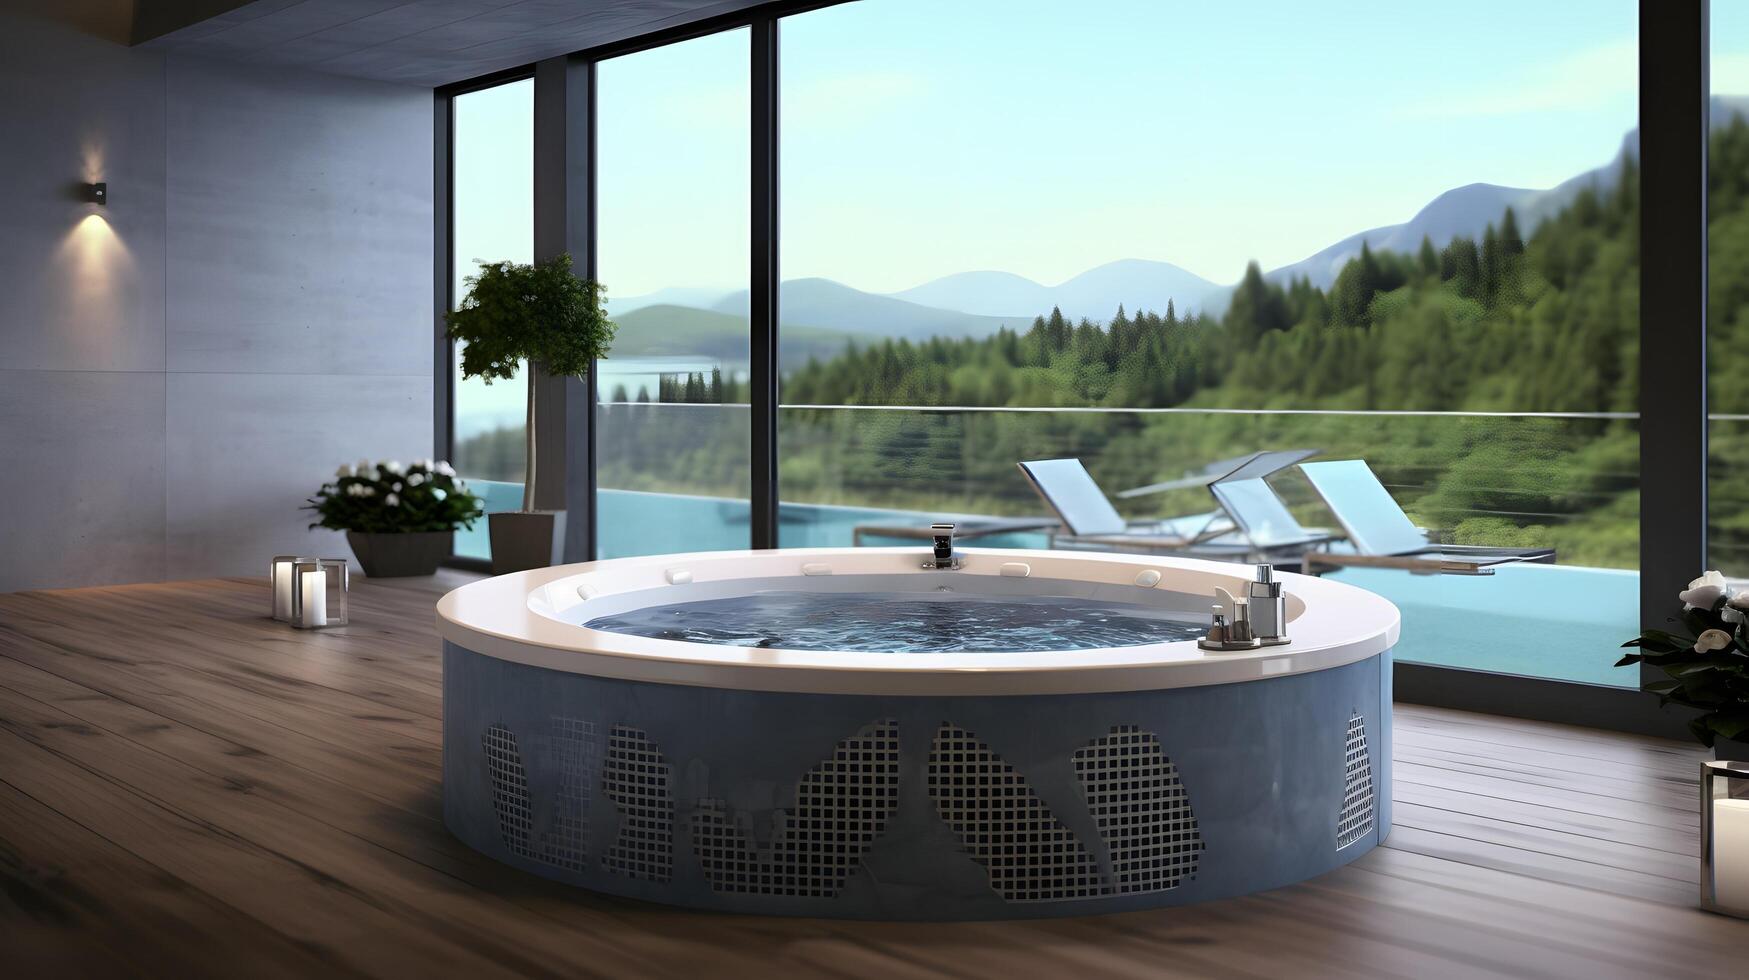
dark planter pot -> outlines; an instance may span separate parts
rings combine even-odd
[[[1715,738],[1714,747],[1715,758],[1720,761],[1749,762],[1749,742],[1723,738]]]
[[[566,518],[566,511],[507,512],[493,513],[488,516],[491,551],[491,570],[495,575],[550,566],[562,563]]]
[[[425,532],[391,533],[347,531],[347,540],[366,576],[374,578],[423,576],[434,575],[440,563],[453,551],[453,532]]]

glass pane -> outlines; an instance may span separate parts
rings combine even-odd
[[[457,96],[453,104],[453,209],[454,301],[459,302],[467,290],[464,280],[483,262],[532,262],[533,239],[533,81],[523,80]],[[526,388],[523,376],[489,383],[459,377],[460,351],[454,358],[453,464],[485,500],[488,513],[520,508],[524,481]],[[474,558],[491,557],[485,520],[456,534],[456,555]]]
[[[749,546],[750,413],[746,401],[748,351],[750,42],[748,29],[738,29],[604,61],[598,67],[598,268],[618,330],[610,355],[598,365],[598,553],[600,557],[741,548]]]
[[[1400,659],[1631,687],[1636,672],[1612,669],[1618,642],[1637,631],[1638,429],[1637,4],[1606,0],[1572,8],[1487,1],[1452,9],[1410,4],[1166,4],[1104,0],[1061,11],[1000,0],[885,0],[800,13],[783,21],[781,540],[783,545],[922,544],[904,535],[936,519],[1056,518],[1016,463],[1076,458],[1135,532],[1186,539],[1184,547],[1294,564],[1310,549],[1402,557],[1427,572],[1440,556],[1485,546],[1554,562],[1504,564],[1476,577],[1351,568],[1331,574],[1391,597],[1405,613]],[[1265,450],[1307,450],[1309,461],[1363,461],[1363,494],[1337,482],[1327,503],[1285,453],[1214,490],[1207,483]],[[1002,524],[971,546],[1097,545]],[[1493,69],[1477,75],[1474,52],[1488,50]]]
[[[1708,165],[1708,308],[1707,312],[1709,383],[1709,564],[1738,579],[1749,578],[1749,395],[1735,370],[1749,341],[1749,122],[1749,4],[1714,3],[1710,14],[1711,134]]]

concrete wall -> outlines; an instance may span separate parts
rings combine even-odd
[[[261,573],[268,557],[285,552],[348,553],[339,534],[306,531],[300,504],[341,462],[364,457],[421,457],[431,453],[432,102],[426,89],[204,62],[123,47],[64,27],[0,15],[0,435],[7,490],[0,505],[0,590]],[[111,202],[102,208],[78,200],[78,182],[107,180]]]

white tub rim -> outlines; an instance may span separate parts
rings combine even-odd
[[[701,644],[596,631],[556,618],[590,598],[652,590],[652,605],[677,572],[695,581],[795,577],[799,585],[824,566],[834,575],[918,573],[927,549],[900,547],[713,552],[612,559],[519,572],[473,582],[447,593],[437,604],[437,628],[442,638],[473,653],[530,666],[613,679],[740,690],[835,694],[932,696],[1102,693],[1166,689],[1243,682],[1337,667],[1383,654],[1397,643],[1400,614],[1388,600],[1356,587],[1315,577],[1279,573],[1289,600],[1291,644],[1238,653],[1202,652],[1193,640],[1076,651],[901,654],[800,651]],[[965,567],[948,575],[999,575],[1003,564],[1023,563],[1037,576],[1130,585],[1143,570],[1159,570],[1158,588],[1211,595],[1217,585],[1240,594],[1252,567],[1204,560],[1107,553],[961,548]]]

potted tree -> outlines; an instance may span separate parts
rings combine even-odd
[[[526,454],[523,505],[519,511],[489,514],[493,573],[497,574],[549,565],[561,559],[565,511],[535,509],[538,476],[536,395],[540,377],[585,377],[593,361],[606,355],[615,330],[602,305],[602,286],[574,274],[570,255],[561,255],[545,263],[483,263],[476,274],[466,279],[467,293],[458,308],[446,316],[448,337],[462,344],[461,374],[491,382],[514,377],[520,364],[527,364]]]
[[[1699,742],[1712,748],[1720,761],[1749,761],[1749,611],[1749,592],[1735,592],[1720,571],[1708,571],[1679,595],[1683,605],[1680,615],[1681,631],[1647,630],[1622,645],[1640,651],[1622,656],[1617,667],[1645,663],[1659,667],[1668,678],[1645,683],[1642,689],[1659,695],[1662,703],[1675,703],[1702,711],[1688,725]]]
[[[374,463],[367,460],[339,467],[334,480],[323,485],[304,508],[315,511],[319,518],[309,526],[345,531],[351,547],[367,577],[433,575],[442,559],[451,553],[453,531],[458,527],[470,527],[480,514],[481,504],[447,462],[426,460],[405,464],[392,460]]]

